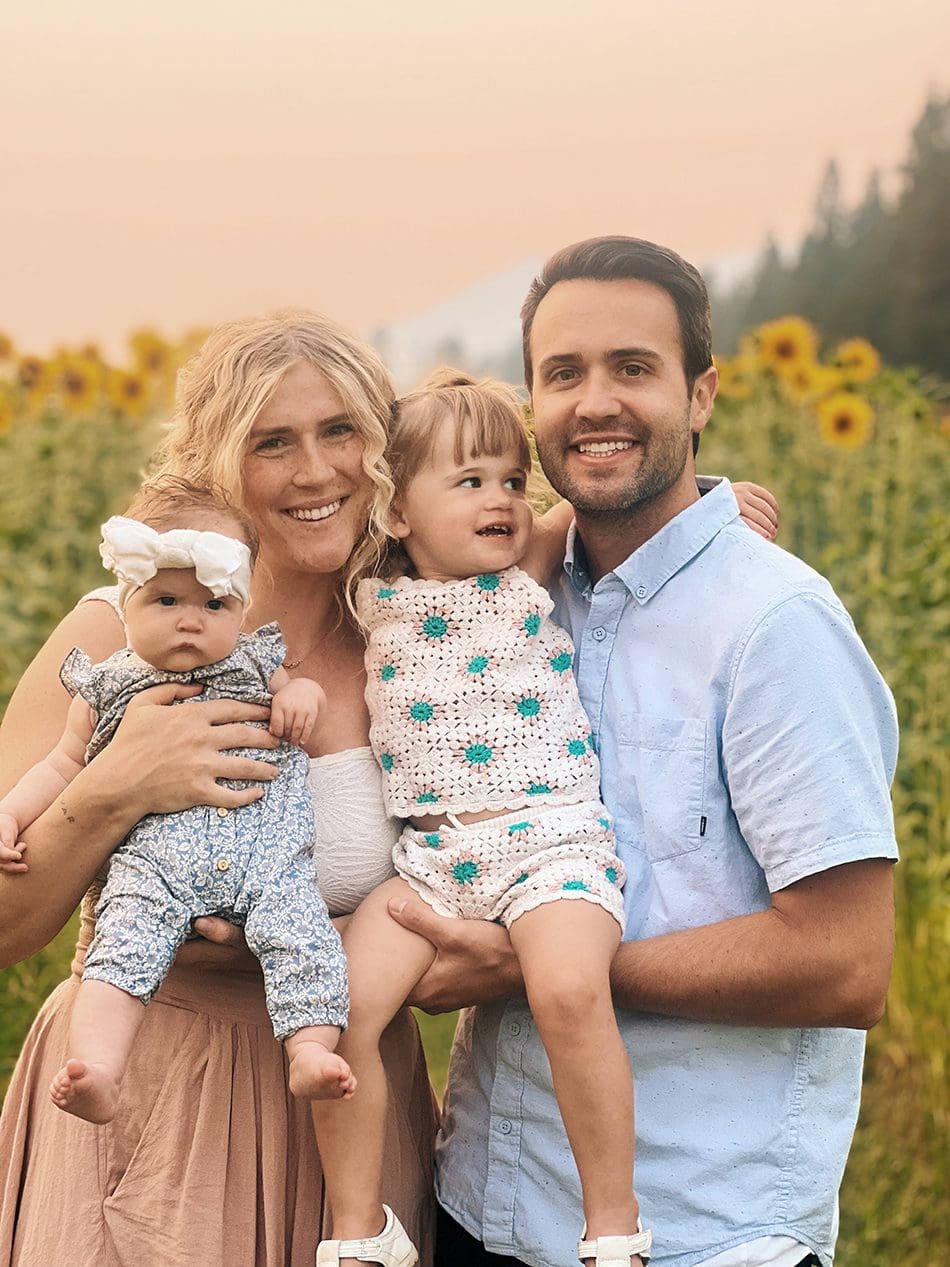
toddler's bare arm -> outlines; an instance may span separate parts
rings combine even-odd
[[[271,678],[269,689],[272,694],[270,733],[303,747],[310,737],[319,714],[326,708],[326,696],[321,687],[310,678],[291,679],[283,667],[279,667]]]

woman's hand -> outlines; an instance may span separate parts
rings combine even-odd
[[[268,721],[270,710],[261,706],[224,699],[193,702],[170,708],[173,701],[200,695],[201,687],[169,683],[143,690],[130,703],[113,739],[88,768],[128,796],[132,823],[149,813],[170,813],[200,805],[231,808],[252,803],[264,795],[260,784],[275,779],[279,770],[271,763],[227,752],[236,747],[277,748],[280,741],[263,728],[246,724],[252,721]],[[253,781],[257,786],[236,789],[220,785],[220,779]]]
[[[741,481],[732,484],[733,491],[739,506],[740,516],[748,526],[768,540],[774,540],[779,529],[780,509],[778,501],[768,489],[753,483]]]
[[[392,899],[388,905],[389,914],[402,926],[429,940],[436,949],[436,958],[409,998],[408,1003],[432,1014],[450,1012],[463,1007],[513,998],[524,993],[521,971],[506,929],[484,920],[464,920],[439,916],[421,899]]]

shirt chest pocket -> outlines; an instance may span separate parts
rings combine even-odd
[[[706,830],[705,788],[707,753],[707,725],[704,720],[693,718],[671,718],[630,713],[621,718],[617,785],[619,790],[611,807],[617,820],[617,834],[623,843],[646,854],[654,862],[672,858],[699,848]]]

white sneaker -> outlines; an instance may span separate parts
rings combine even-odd
[[[383,1230],[375,1236],[361,1239],[320,1241],[317,1250],[315,1267],[339,1267],[341,1259],[349,1258],[386,1267],[415,1267],[418,1262],[418,1254],[400,1222],[390,1207],[383,1205],[386,1218]]]

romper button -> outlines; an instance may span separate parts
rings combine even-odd
[[[511,1133],[512,1129],[512,1123],[508,1120],[502,1120],[499,1125],[499,1129],[502,1134],[507,1135]]]
[[[223,818],[229,815],[229,811],[226,807],[218,807],[216,812],[219,817]]]
[[[641,599],[645,598],[647,593],[646,587],[641,585],[637,587],[636,592],[636,596]]]
[[[218,871],[225,872],[229,869],[230,864],[228,858],[221,858],[217,860],[216,866]]]

